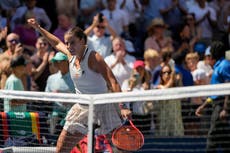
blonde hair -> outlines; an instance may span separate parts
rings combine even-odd
[[[156,50],[152,49],[147,49],[144,53],[144,59],[146,60],[147,59],[151,59],[157,57],[159,57],[159,54]]]

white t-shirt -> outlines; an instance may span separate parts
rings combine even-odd
[[[205,4],[205,8],[200,8],[198,5],[198,4],[191,7],[189,7],[189,13],[194,13],[195,15],[196,21],[200,20],[202,18],[209,12],[210,12],[210,16],[212,20],[216,21],[217,20],[217,16],[215,10],[213,8],[209,7],[207,3]],[[213,33],[212,30],[213,30],[207,18],[199,24],[200,27],[202,31],[202,36],[200,37],[205,38],[212,38]]]
[[[117,64],[112,70],[112,71],[120,85],[122,85],[123,81],[127,79],[131,76],[132,69],[133,67],[133,63],[135,62],[136,58],[130,55],[126,54],[124,58],[125,58],[125,60],[126,64],[124,65],[120,63]],[[116,59],[115,53],[110,55],[105,58],[105,61],[109,67],[115,63]]]
[[[112,50],[112,43],[110,37],[104,37],[106,36],[100,37],[100,38],[95,35],[91,36],[93,37],[88,37],[88,39],[87,43],[89,48],[96,51],[97,52],[103,57],[105,58],[107,56],[111,54]]]
[[[113,11],[109,11],[108,9],[104,9],[102,12],[103,14],[106,18],[111,26],[115,31],[118,34],[116,35],[121,35],[124,31],[123,27],[126,26],[128,26],[130,20],[129,17],[126,12],[120,9],[116,9]],[[106,33],[109,33],[107,29]]]

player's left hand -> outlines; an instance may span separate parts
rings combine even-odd
[[[132,112],[128,109],[121,109],[121,114],[124,119],[131,119],[131,116]]]

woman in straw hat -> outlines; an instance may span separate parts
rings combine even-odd
[[[163,19],[159,18],[154,18],[156,19],[153,19],[150,25],[147,30],[148,34],[148,37],[146,39],[144,44],[145,50],[150,49],[154,49],[158,51],[159,53],[164,48],[173,48],[173,44],[172,46],[173,41],[172,41],[171,37],[165,36],[165,34],[167,26],[164,22]]]

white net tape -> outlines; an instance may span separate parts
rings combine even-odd
[[[130,102],[150,100],[160,100],[177,99],[191,97],[207,96],[216,95],[229,95],[230,93],[230,83],[224,83],[222,84],[214,85],[192,86],[187,87],[167,88],[168,89],[149,90],[137,92],[114,93],[102,94],[93,95],[81,94],[57,93],[36,92],[22,91],[12,91],[0,90],[0,98],[10,98],[30,100],[53,101],[66,102],[71,103],[75,103],[90,104],[90,102],[93,102],[93,104],[103,104],[107,103],[126,102]]]
[[[212,85],[196,86],[184,87],[161,89],[155,89],[146,91],[134,92],[116,93],[100,94],[94,95],[86,94],[82,94],[56,93],[37,92],[21,91],[12,91],[0,90],[0,98],[22,99],[26,100],[50,102],[75,103],[89,104],[89,121],[88,119],[89,127],[89,143],[88,147],[89,153],[93,152],[90,149],[92,145],[92,132],[93,128],[91,123],[93,122],[93,111],[94,105],[100,104],[111,103],[129,102],[146,101],[153,101],[166,100],[186,98],[197,97],[203,97],[217,95],[230,95],[230,83],[222,83],[224,84]],[[56,147],[32,147],[34,148],[28,147],[11,147],[9,148],[4,148],[2,152],[14,152],[21,153],[34,152],[38,153],[39,152],[43,153],[47,152],[54,152]],[[191,143],[178,141],[180,145],[186,144],[195,145]],[[153,148],[149,152],[161,151],[161,149]],[[178,142],[167,142],[167,145],[173,145]],[[183,151],[176,150],[174,151],[180,152],[187,151],[185,147]],[[192,152],[200,149],[198,148],[194,150],[187,150]],[[152,144],[146,141],[146,145],[150,145]],[[157,142],[155,142],[155,145],[161,145]],[[167,150],[167,147],[162,150]],[[148,151],[148,147],[147,149],[144,151]],[[172,149],[168,151],[173,151]]]

